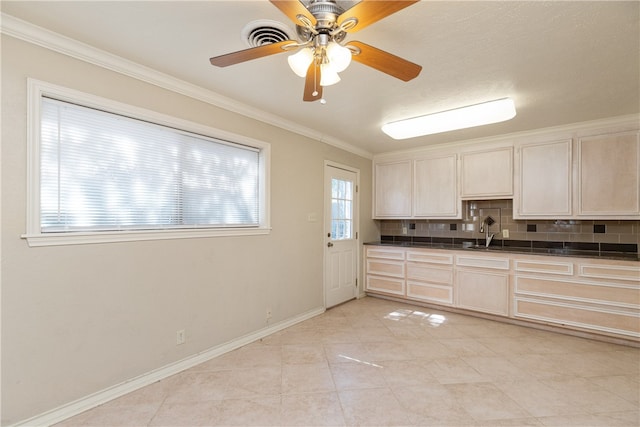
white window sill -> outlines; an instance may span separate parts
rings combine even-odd
[[[235,228],[175,230],[129,231],[93,232],[69,232],[38,234],[25,234],[20,237],[26,239],[30,247],[71,245],[84,244],[93,244],[123,242],[196,238],[240,236],[263,235],[269,234],[272,229],[265,227],[260,227],[256,228]]]

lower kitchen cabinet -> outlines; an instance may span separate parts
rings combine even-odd
[[[385,247],[365,246],[366,275],[365,290],[372,292],[378,292],[398,296],[405,296],[405,250],[391,247]]]
[[[516,260],[514,267],[514,317],[579,329],[611,334],[640,338],[640,267],[610,262],[604,263],[588,260],[549,263],[526,260],[520,262]]]
[[[640,342],[640,263],[633,261],[562,257],[462,250],[430,249],[367,245],[365,249],[366,289],[368,293],[440,306],[444,309],[451,307],[473,313],[484,313],[503,318],[557,327]]]
[[[407,297],[412,299],[446,305],[453,305],[453,284],[454,280],[453,263],[453,255],[440,252],[436,252],[414,249],[416,250],[407,250],[406,277],[406,283]]]
[[[461,308],[504,316],[509,316],[509,277],[510,263],[508,258],[499,258],[465,255],[456,255],[456,263],[458,267],[456,271],[456,306]]]

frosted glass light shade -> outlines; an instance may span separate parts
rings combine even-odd
[[[510,97],[496,100],[464,107],[399,121],[388,123],[382,126],[382,131],[394,139],[404,139],[455,130],[501,122],[508,120],[516,116],[515,104]]]
[[[329,86],[337,83],[341,80],[337,72],[332,67],[331,63],[327,64],[321,64],[321,75],[320,86]]]
[[[326,51],[329,62],[337,73],[341,72],[345,70],[349,65],[351,61],[352,57],[351,52],[348,48],[344,47],[339,44],[335,42],[330,42],[327,47]]]
[[[288,62],[290,67],[294,72],[297,75],[301,77],[305,77],[307,72],[310,65],[313,60],[313,51],[309,48],[304,48],[293,54],[288,57]]]

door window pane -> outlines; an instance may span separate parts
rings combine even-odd
[[[332,178],[332,208],[331,231],[331,239],[336,240],[353,239],[353,182]]]

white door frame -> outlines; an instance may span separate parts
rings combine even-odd
[[[330,237],[331,229],[326,230],[327,224],[327,215],[331,216],[331,206],[327,204],[331,194],[331,188],[327,186],[327,175],[329,172],[329,167],[340,169],[355,173],[356,177],[356,189],[354,197],[355,203],[353,215],[353,230],[357,246],[356,253],[356,275],[357,287],[354,288],[354,298],[359,298],[360,294],[360,290],[363,285],[360,279],[360,230],[359,232],[360,221],[359,217],[360,211],[360,170],[356,168],[329,160],[324,160],[323,184],[324,188],[323,199],[323,295],[323,304],[326,309],[326,305],[327,276],[326,272],[327,262],[327,245],[330,241]]]

